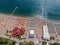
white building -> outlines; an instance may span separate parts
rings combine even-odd
[[[35,36],[34,31],[35,30],[30,30],[29,34],[30,32],[29,36],[30,38],[34,38],[34,34]]]
[[[43,39],[48,40],[50,40],[50,36],[48,30],[48,26],[47,25],[43,25]]]

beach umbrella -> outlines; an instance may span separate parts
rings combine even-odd
[[[12,32],[12,35],[23,35],[25,33],[25,29],[21,27],[21,28],[16,27],[12,30],[11,34]]]

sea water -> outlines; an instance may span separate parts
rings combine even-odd
[[[18,7],[14,13],[12,14],[15,15],[21,16],[32,17],[40,17],[50,19],[60,20],[60,4],[59,6],[60,2],[59,0],[0,0],[0,13],[9,14],[13,13],[11,12],[16,8],[14,7]],[[42,8],[44,8],[44,13],[47,13],[42,15],[41,13],[42,13]]]

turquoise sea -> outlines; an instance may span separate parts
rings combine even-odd
[[[60,20],[60,1],[58,0],[0,0],[0,13],[9,14],[11,14],[13,10],[14,10],[17,5],[18,9],[16,9],[16,12],[15,10],[14,15],[22,16],[31,17],[40,16],[38,17],[43,16],[43,18],[52,19],[56,20]],[[42,14],[42,6],[44,9],[43,13],[44,13],[42,16],[41,12]]]

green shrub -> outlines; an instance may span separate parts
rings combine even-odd
[[[29,45],[34,45],[34,43],[35,42],[31,41],[30,40]]]
[[[20,39],[21,39],[21,35],[18,35],[17,38]]]
[[[56,42],[52,45],[60,45],[60,44]]]
[[[48,43],[46,42],[42,42],[42,45],[46,45]]]
[[[54,45],[51,43],[49,43],[49,45]]]
[[[50,39],[55,40],[55,37],[52,36]]]
[[[34,42],[32,41],[28,42],[20,42],[19,45],[34,45]]]
[[[0,45],[15,45],[15,41],[11,40],[1,37],[0,38]]]

